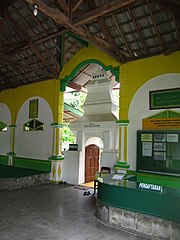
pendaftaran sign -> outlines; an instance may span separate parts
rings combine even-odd
[[[163,190],[163,186],[154,184],[144,183],[139,183],[138,188],[141,189],[154,191],[162,193]]]
[[[180,129],[180,118],[163,118],[159,119],[143,119],[142,125],[143,129],[143,130],[147,130],[150,129],[150,130],[154,129],[158,130],[159,129],[167,129],[165,130],[174,129]]]

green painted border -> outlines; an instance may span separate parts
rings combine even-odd
[[[8,152],[7,155],[10,156],[14,156],[17,155],[13,152]]]
[[[16,125],[9,125],[9,128],[16,128],[18,126]]]
[[[120,120],[118,121],[115,122],[119,125],[117,126],[127,126],[129,124],[129,120]]]
[[[38,170],[46,172],[51,172],[51,161],[47,160],[32,159],[28,158],[15,157],[14,159],[14,163],[13,165],[17,167],[31,169]]]
[[[75,34],[71,32],[65,32],[66,35],[74,39],[85,47],[88,47],[88,43],[81,38]]]
[[[114,75],[117,82],[119,82],[119,66],[113,67],[112,65],[108,66],[106,66],[101,62],[99,60],[93,59],[89,59],[87,60],[86,60],[77,65],[73,70],[70,75],[69,75],[62,79],[60,78],[61,83],[60,86],[60,92],[64,92],[66,88],[66,87],[70,81],[74,78],[79,69],[84,66],[84,65],[93,63],[98,64],[103,67],[105,71],[106,71],[110,70],[113,75]]]
[[[8,165],[9,156],[5,155],[0,155],[0,164]]]
[[[114,167],[118,169],[118,168],[120,169],[124,168],[122,169],[126,169],[130,168],[130,164],[129,164],[126,162],[118,162],[114,164]]]
[[[49,160],[56,160],[56,161],[60,160],[64,160],[64,156],[60,155],[62,156],[53,156],[49,157]]]

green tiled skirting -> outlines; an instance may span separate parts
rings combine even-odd
[[[14,160],[13,166],[14,164],[14,166],[24,168],[37,170],[45,172],[50,172],[51,170],[51,161],[47,160],[40,160],[27,158],[15,157]]]
[[[8,159],[9,157],[4,155],[0,155],[0,164],[4,164],[7,165],[8,163]]]

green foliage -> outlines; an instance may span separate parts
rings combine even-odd
[[[64,126],[62,130],[62,142],[74,143],[75,142],[75,138],[69,127],[69,124],[68,124],[64,125]]]
[[[82,107],[85,101],[87,95],[85,93],[79,92],[73,92],[71,93],[66,93],[65,96],[65,103],[81,111],[83,111]]]

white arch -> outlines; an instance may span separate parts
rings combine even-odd
[[[91,136],[93,137],[90,137],[86,140],[85,147],[89,145],[93,144],[97,145],[101,150],[103,147],[103,142],[102,138],[94,136],[95,137]]]
[[[37,159],[47,159],[51,156],[52,150],[52,129],[51,125],[53,122],[53,115],[50,107],[47,101],[44,99],[40,97],[36,96],[34,96],[25,101],[20,110],[17,117],[17,121],[16,123],[17,125],[15,137],[15,152],[17,156],[21,157],[25,157]],[[33,99],[38,99],[38,116],[37,120],[42,121],[40,122],[44,123],[45,127],[43,131],[23,131],[23,125],[30,120],[29,117],[29,101]]]
[[[8,128],[9,129],[5,132],[0,132],[0,154],[2,155],[6,155],[10,150],[10,129]],[[11,114],[9,109],[7,105],[3,103],[0,103],[0,121],[1,121],[7,124],[8,127],[11,123]]]
[[[129,122],[130,120],[128,139],[128,160],[130,164],[130,166],[132,170],[136,170],[136,138],[137,130],[141,130],[142,128],[142,119],[147,118],[158,113],[163,111],[163,109],[157,110],[150,110],[149,107],[149,91],[159,90],[166,89],[176,88],[180,86],[180,74],[176,73],[168,73],[170,74],[165,74],[157,76],[151,79],[138,89],[131,102],[129,109]],[[180,108],[175,109],[176,108],[172,109],[180,113]]]

